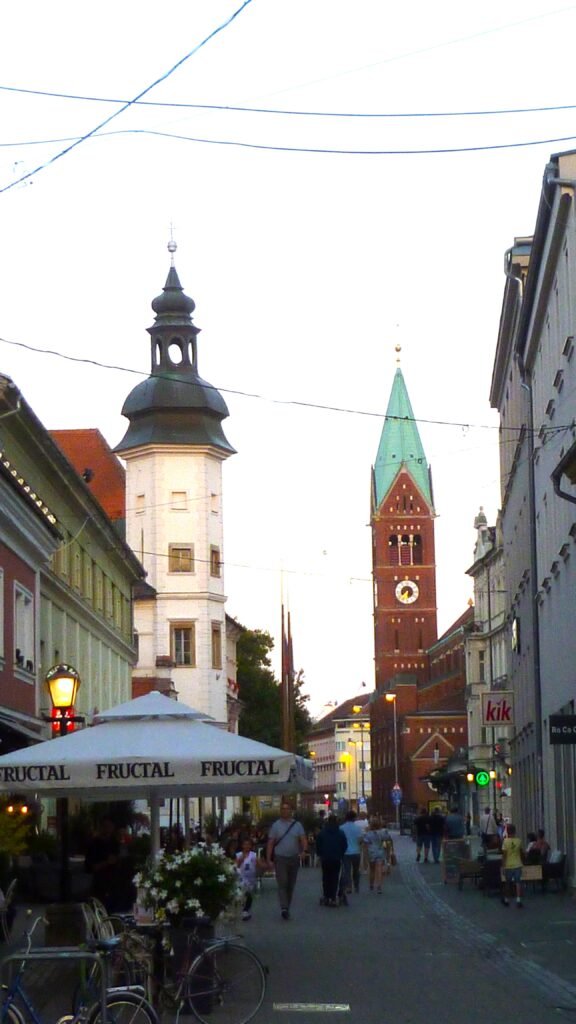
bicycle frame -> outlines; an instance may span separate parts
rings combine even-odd
[[[4,1020],[8,1006],[15,1004],[18,1010],[18,1001],[22,1002],[29,1017],[35,1024],[46,1024],[38,1014],[21,982],[27,963],[37,961],[85,961],[96,962],[102,965],[103,957],[101,953],[64,947],[45,947],[40,949],[23,953],[16,952],[0,960],[0,984],[10,964],[19,962],[20,966],[15,973],[10,984],[2,984],[5,991],[0,1017],[0,1021]],[[106,968],[100,970],[100,990],[101,1024],[107,1024],[107,998],[108,994]],[[80,1020],[82,1016],[81,1012],[72,1020]]]

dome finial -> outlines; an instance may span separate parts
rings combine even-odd
[[[401,360],[400,358],[400,354],[402,350],[402,346],[398,344],[395,346],[396,358],[396,363],[399,367],[400,365]]]
[[[174,239],[173,234],[173,225],[171,222],[170,227],[170,239],[167,246],[168,250],[171,255],[171,266],[174,267],[174,255],[177,250],[177,244]]]

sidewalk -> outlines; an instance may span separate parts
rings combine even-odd
[[[534,892],[530,884],[525,887],[523,906],[519,911],[512,901],[509,907],[504,906],[497,895],[488,894],[465,879],[461,892],[456,883],[443,883],[442,864],[415,862],[416,848],[410,837],[394,835],[394,843],[403,880],[413,892],[423,898],[431,911],[450,921],[453,928],[476,933],[479,945],[490,946],[502,953],[509,952],[558,977],[576,989],[576,959],[573,952],[576,942],[576,899],[566,890],[557,891],[553,883],[544,893],[538,885]]]

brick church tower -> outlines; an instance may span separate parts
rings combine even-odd
[[[371,520],[373,551],[373,570],[376,690],[386,686],[393,676],[408,673],[421,683],[429,676],[425,652],[437,639],[435,546],[434,541],[434,513],[431,477],[401,369],[397,367],[394,379],[375,464],[372,471]]]

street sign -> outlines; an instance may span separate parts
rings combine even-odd
[[[392,800],[395,805],[399,805],[402,801],[402,792],[401,788],[398,784],[394,784],[391,791],[391,796]]]
[[[572,715],[551,715],[549,718],[549,738],[551,744],[576,744],[576,716]]]

